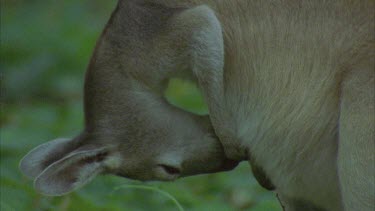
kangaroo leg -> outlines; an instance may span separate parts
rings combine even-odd
[[[361,64],[346,75],[342,83],[339,128],[338,168],[341,189],[343,202],[346,211],[354,211],[358,210],[365,211],[371,211],[375,210],[375,114],[375,85],[374,80],[375,76],[374,69],[374,60],[371,58],[365,62],[361,62]]]

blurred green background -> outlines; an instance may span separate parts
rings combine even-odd
[[[116,0],[66,0],[62,1],[22,0],[1,0],[1,46],[0,50],[1,90],[1,156],[0,165],[1,181],[1,211],[16,210],[149,210],[177,210],[173,202],[160,193],[135,189],[121,189],[114,192],[115,188],[124,184],[149,185],[170,193],[187,210],[245,210],[264,211],[281,210],[273,193],[267,192],[258,185],[252,176],[249,165],[245,162],[233,171],[208,175],[204,175],[181,179],[170,183],[154,182],[146,184],[112,176],[100,176],[82,189],[69,195],[61,197],[46,197],[36,193],[33,189],[33,183],[19,173],[18,161],[32,148],[46,141],[59,137],[70,137],[79,133],[83,126],[82,92],[84,73],[96,41],[116,3]],[[188,110],[199,113],[207,112],[198,90],[190,83],[173,80],[166,94],[171,102]]]

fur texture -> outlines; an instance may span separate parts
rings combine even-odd
[[[288,209],[297,211],[299,206],[293,207],[293,201],[306,201],[327,210],[373,210],[375,205],[374,166],[375,111],[374,113],[374,1],[253,1],[237,0],[233,1],[184,1],[180,4],[207,4],[213,9],[221,24],[223,30],[225,49],[225,66],[223,72],[197,73],[198,81],[202,77],[198,74],[205,74],[201,87],[206,96],[210,111],[210,118],[229,158],[237,159],[253,157],[255,163],[259,164],[275,185],[277,192],[291,204]],[[209,98],[217,93],[210,88],[215,87],[225,92],[215,100]],[[166,4],[175,4],[170,1],[162,1]]]
[[[248,160],[262,169],[260,174],[268,177],[264,184],[275,189],[286,210],[354,210],[373,211],[375,204],[374,165],[375,157],[374,34],[374,0],[357,1],[347,0],[318,1],[296,0],[257,1],[253,0],[120,0],[98,43],[86,75],[85,92],[85,130],[75,142],[77,146],[93,145],[116,146],[116,163],[122,164],[109,172],[141,180],[156,179],[168,180],[177,178],[173,173],[177,169],[183,176],[231,169],[239,161]],[[167,103],[162,96],[169,77],[183,77],[197,82],[209,107],[210,117],[199,117],[177,109]],[[27,172],[33,166],[38,166],[38,172],[29,173],[34,175],[44,168],[51,169],[41,173],[40,184],[53,182],[56,172],[52,171],[64,157],[59,153],[59,157],[49,158],[43,163],[49,165],[31,164],[20,165]],[[35,156],[37,162],[44,156],[48,157],[51,153]],[[80,176],[83,185],[86,174]],[[175,168],[161,168],[160,164]],[[99,168],[105,172],[105,164]]]

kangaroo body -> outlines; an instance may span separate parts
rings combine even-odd
[[[223,95],[213,103],[208,102],[214,127],[228,157],[234,159],[252,157],[254,162],[261,167],[275,186],[276,190],[284,201],[294,201],[290,205],[286,202],[287,209],[303,210],[299,201],[305,201],[327,210],[373,210],[375,205],[374,184],[375,115],[374,110],[375,99],[374,94],[374,12],[374,2],[320,1],[220,1],[213,7],[222,27],[224,40],[225,58],[222,83]],[[206,81],[218,81],[211,78]]]
[[[82,146],[93,145],[102,147],[106,145],[117,146],[121,151],[103,149],[100,158],[92,151],[99,163],[95,173],[108,172],[137,179],[147,180],[155,178],[167,180],[186,175],[230,169],[239,161],[248,160],[254,165],[259,167],[273,185],[285,210],[325,210],[329,211],[350,210],[373,211],[375,204],[375,157],[375,124],[374,1],[286,1],[260,1],[244,0],[224,1],[202,0],[192,1],[184,0],[130,1],[120,0],[118,5],[98,43],[87,73],[85,88],[85,132],[74,141],[77,146],[69,149],[38,168],[48,168],[50,172],[30,171],[31,177],[40,174],[37,185],[42,190],[52,190],[44,184],[52,184],[49,180],[58,170],[48,166],[55,161],[64,162],[64,154],[75,149],[82,154]],[[196,81],[204,96],[209,108],[209,117],[198,117],[179,110],[165,103],[162,97],[166,82],[171,77],[183,77]],[[138,166],[153,166],[155,157],[162,160],[155,172],[148,172]],[[208,150],[200,160],[196,156],[203,148]],[[146,161],[139,159],[143,151],[148,152]],[[46,155],[31,153],[35,160]],[[34,164],[24,163],[25,172]],[[157,137],[161,144],[155,144],[151,137]],[[168,124],[162,126],[164,119],[168,119]],[[58,186],[50,193],[62,189]],[[75,188],[77,183],[63,193]]]
[[[375,171],[374,166],[375,133],[374,58],[374,1],[248,1],[205,1],[214,11],[222,26],[224,45],[224,64],[222,74],[211,73],[201,77],[201,89],[205,92],[210,111],[210,117],[227,156],[232,159],[250,159],[262,168],[274,185],[287,210],[307,210],[310,205],[301,205],[304,201],[326,210],[373,210],[375,205],[374,180]],[[214,100],[210,98],[215,90],[223,90],[222,94]],[[220,89],[210,90],[210,86],[215,86]]]

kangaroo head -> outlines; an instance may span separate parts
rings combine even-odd
[[[113,174],[139,180],[172,180],[184,176],[228,170],[234,168],[238,162],[227,159],[220,143],[215,134],[208,116],[199,116],[174,107],[165,100],[163,92],[170,77],[187,77],[194,79],[194,68],[199,65],[211,68],[208,64],[214,64],[213,68],[222,68],[223,44],[220,25],[213,12],[206,5],[189,8],[171,8],[146,1],[120,0],[97,45],[86,74],[84,106],[85,112],[85,130],[73,139],[57,139],[38,146],[24,157],[20,164],[21,171],[26,175],[35,179],[35,188],[46,195],[62,195],[82,186],[99,174]]]

